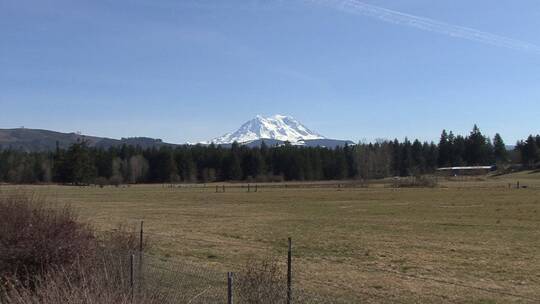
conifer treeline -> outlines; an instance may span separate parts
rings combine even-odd
[[[52,182],[81,184],[94,183],[98,184],[231,181],[242,180],[265,181],[300,180],[333,180],[357,178],[367,179],[394,176],[407,176],[431,173],[438,167],[466,165],[488,165],[506,163],[510,161],[508,152],[500,135],[496,134],[493,140],[484,136],[476,126],[468,136],[456,136],[443,130],[439,144],[407,140],[383,141],[331,149],[287,145],[276,147],[269,147],[264,144],[259,148],[250,148],[236,144],[229,148],[214,146],[185,146],[144,149],[131,146],[114,147],[106,150],[88,147],[85,142],[74,144],[68,149],[57,149],[53,152],[42,152],[28,153],[15,150],[0,151],[0,182],[23,183]],[[540,161],[540,136],[531,136],[527,140],[518,142],[516,150],[520,162],[530,167]]]

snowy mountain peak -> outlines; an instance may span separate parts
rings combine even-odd
[[[236,131],[232,133],[228,133],[210,141],[216,144],[230,144],[234,142],[245,143],[261,139],[272,139],[294,143],[304,140],[318,139],[322,139],[326,138],[312,131],[290,116],[283,115],[263,116],[258,114],[255,118],[245,123]]]

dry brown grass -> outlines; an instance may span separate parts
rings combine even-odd
[[[540,191],[540,179],[531,175],[489,177],[484,181],[467,180],[443,181],[435,188],[384,188],[383,184],[370,184],[370,188],[340,187],[319,182],[316,187],[260,188],[257,193],[248,193],[246,188],[228,188],[226,193],[215,193],[215,186],[201,187],[164,188],[160,185],[143,185],[126,188],[85,188],[46,186],[29,188],[51,197],[60,205],[69,202],[87,219],[103,230],[113,229],[119,221],[135,225],[144,218],[148,234],[157,245],[151,252],[154,256],[175,259],[225,271],[240,269],[250,258],[272,255],[284,261],[286,257],[286,238],[292,235],[294,251],[294,281],[297,287],[348,302],[381,303],[395,302],[400,303],[534,303],[540,295]],[[528,189],[509,189],[507,184],[513,184],[519,179]]]

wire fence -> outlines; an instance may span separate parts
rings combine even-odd
[[[481,284],[475,285],[465,282],[426,275],[430,270],[417,267],[424,274],[406,273],[381,265],[370,264],[354,265],[346,265],[358,273],[380,278],[383,282],[390,277],[394,284],[404,289],[400,292],[385,290],[384,286],[374,286],[358,289],[358,285],[332,280],[322,280],[309,271],[309,267],[304,267],[304,262],[294,258],[295,250],[291,245],[287,248],[286,243],[281,247],[247,244],[243,242],[240,246],[258,251],[258,256],[267,258],[258,260],[248,260],[243,263],[236,263],[229,261],[204,265],[189,261],[149,254],[142,250],[131,252],[124,256],[124,260],[129,262],[126,281],[132,290],[134,302],[144,299],[150,293],[160,298],[162,303],[281,303],[407,303],[430,302],[459,303],[463,301],[459,294],[475,292],[480,295],[475,296],[480,303],[486,299],[496,299],[504,302],[527,303],[540,303],[540,296],[525,294],[502,288],[485,287]],[[151,232],[143,232],[141,228],[141,250],[143,237],[148,236],[159,242],[165,240],[169,243],[191,241],[204,245],[218,242],[190,237],[183,237]],[[455,295],[437,294],[437,286],[455,291]],[[414,282],[419,288],[405,290],[410,282]]]
[[[264,304],[313,303],[347,303],[328,296],[323,296],[296,286],[289,292],[286,278],[281,276],[275,269],[268,268],[238,268],[233,272],[227,272],[183,262],[177,260],[163,259],[137,251],[122,256],[118,255],[111,258],[111,263],[119,263],[125,265],[117,268],[124,269],[118,287],[127,290],[131,295],[132,303],[145,303],[149,299],[155,300],[159,298],[159,303],[169,304],[178,303],[243,303],[247,304],[258,303]]]
[[[413,177],[397,177],[378,180],[345,180],[337,182],[319,182],[315,181],[307,182],[301,182],[259,183],[228,183],[224,184],[208,183],[187,184],[183,183],[179,183],[161,184],[161,187],[173,191],[177,190],[182,191],[195,191],[211,193],[235,193],[242,192],[253,193],[286,189],[289,190],[325,190],[334,189],[338,191],[371,188],[392,188],[415,187],[420,188],[424,187],[429,188],[436,187],[445,182],[451,182],[464,186],[468,185],[475,188],[500,188],[517,189],[524,188],[539,189],[535,184],[531,185],[525,181],[520,183],[508,183],[497,181],[491,184],[482,185],[470,182],[480,181],[485,182],[486,178],[482,176],[468,176],[446,177],[434,175],[427,175],[420,179]],[[129,185],[125,185],[122,187],[129,187]]]
[[[227,287],[226,276],[221,272],[206,268],[179,262],[167,261],[151,256],[139,253],[133,255],[134,261],[133,265],[134,273],[133,278],[134,282],[133,286],[135,299],[149,291],[154,292],[158,291],[165,303],[226,303]]]

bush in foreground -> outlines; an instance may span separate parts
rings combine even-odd
[[[235,274],[235,285],[234,287],[240,303],[267,304],[271,304],[285,303],[287,292],[287,278],[282,266],[274,259],[268,258],[259,261],[249,261],[239,273]]]
[[[106,303],[131,303],[132,291],[129,280],[129,253],[134,251],[138,244],[134,233],[127,233],[124,228],[98,239],[91,227],[80,222],[69,207],[59,208],[51,208],[42,200],[28,195],[17,194],[0,196],[0,214],[3,218],[0,222],[0,303],[10,304],[37,303],[49,304],[64,303],[83,304]],[[144,291],[138,294],[137,303],[163,303],[157,292],[148,294]]]
[[[44,201],[28,195],[17,194],[0,197],[0,213],[2,217],[0,224],[0,277],[8,278],[21,282],[30,280],[33,276],[46,273],[53,268],[70,266],[78,259],[85,259],[94,252],[96,243],[92,231],[86,226],[78,222],[72,211],[67,207],[53,210],[47,207]]]

